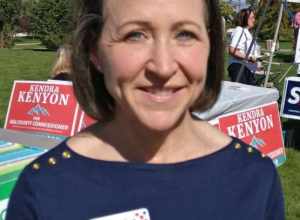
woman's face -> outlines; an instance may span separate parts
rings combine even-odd
[[[104,27],[97,46],[99,50],[93,60],[103,73],[107,89],[116,102],[116,118],[126,122],[137,123],[150,129],[158,131],[170,129],[189,113],[189,109],[202,91],[205,83],[210,46],[206,24],[205,6],[203,0],[105,0],[104,5]]]
[[[298,12],[297,14],[296,12],[295,20],[296,24],[298,24],[299,26],[300,22],[300,12]]]
[[[255,26],[255,14],[252,12],[251,12],[248,18],[248,28],[251,29]]]

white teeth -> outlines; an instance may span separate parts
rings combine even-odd
[[[167,89],[151,88],[147,88],[146,91],[155,95],[163,96],[167,96],[171,95],[174,91],[174,89]]]

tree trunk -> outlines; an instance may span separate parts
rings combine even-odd
[[[0,33],[0,48],[4,48],[4,34],[2,30]]]

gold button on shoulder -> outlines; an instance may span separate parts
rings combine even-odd
[[[69,151],[65,151],[62,153],[62,157],[66,159],[70,159],[71,157],[71,153]]]
[[[248,147],[247,149],[248,153],[253,153],[253,148],[252,147]]]
[[[36,162],[37,163],[32,164],[32,169],[37,170],[41,169],[40,168],[40,164]]]
[[[51,157],[48,159],[48,163],[53,166],[57,164],[57,160],[53,157]]]
[[[234,149],[238,149],[236,150],[241,149],[241,144],[240,143],[236,143],[234,147],[236,148]]]

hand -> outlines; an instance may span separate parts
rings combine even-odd
[[[249,56],[248,61],[252,63],[256,63],[257,60],[256,59],[254,56]]]

